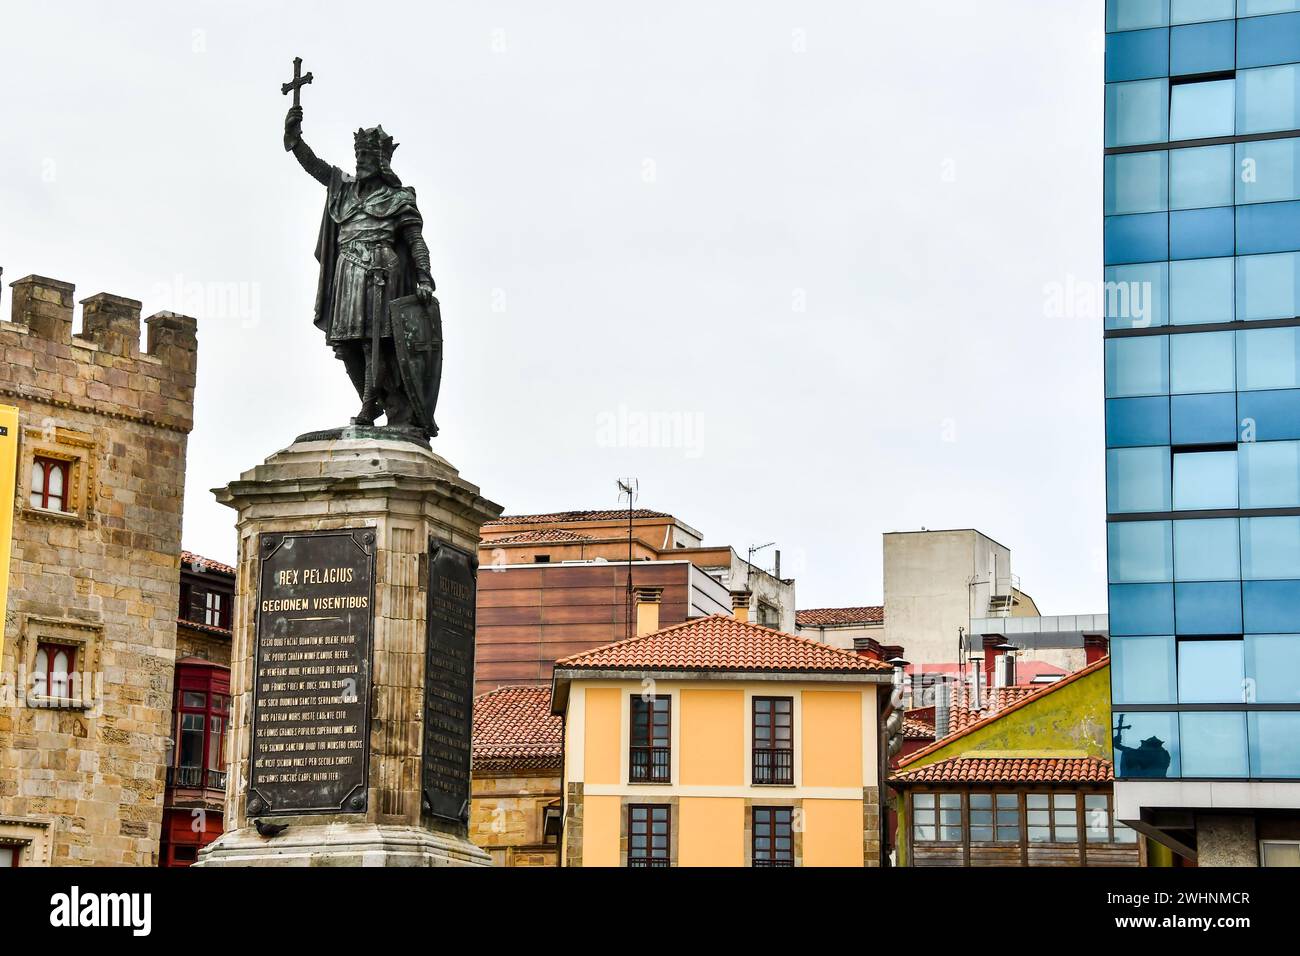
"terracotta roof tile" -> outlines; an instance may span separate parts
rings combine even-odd
[[[884,619],[884,608],[881,606],[830,608],[796,610],[796,624],[801,627],[830,626],[860,624],[881,624]]]
[[[487,539],[483,542],[488,545],[533,543],[565,543],[582,542],[595,540],[592,536],[573,532],[563,529],[547,529],[532,530],[496,538]]]
[[[650,634],[617,642],[556,661],[556,668],[581,669],[682,670],[860,673],[890,673],[892,666],[814,641],[739,620],[727,615],[714,615],[688,621]]]
[[[903,720],[903,738],[910,740],[933,740],[935,736],[935,728],[933,723],[913,717],[905,716]]]
[[[483,524],[484,529],[496,526],[532,523],[543,523],[558,524],[572,522],[593,521],[625,520],[629,517],[627,509],[619,510],[582,510],[530,515],[512,515],[504,516]],[[632,514],[633,519],[642,518],[671,518],[669,514],[646,509],[633,509]]]
[[[891,776],[891,782],[908,784],[941,782],[979,784],[1040,783],[1108,783],[1114,780],[1112,762],[1096,757],[1068,757],[1060,758],[1038,757],[995,757],[957,756],[912,770],[900,770]]]
[[[561,716],[551,714],[551,690],[549,686],[506,686],[479,696],[474,700],[472,746],[473,769],[486,771],[522,769],[559,769],[562,765],[563,724]]]
[[[955,740],[989,724],[998,719],[1046,696],[1085,677],[1108,667],[1111,659],[1107,656],[1060,680],[1037,688],[1027,688],[1032,692],[1021,695],[1001,709],[991,713],[982,713],[979,718],[952,732],[930,745],[907,756],[899,766],[903,768],[924,758],[949,745]],[[1022,688],[1010,688],[1017,691]]]
[[[236,569],[229,565],[210,559],[188,551],[180,551],[181,564],[199,572],[210,571],[232,576],[236,575]]]

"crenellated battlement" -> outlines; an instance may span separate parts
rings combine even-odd
[[[197,353],[197,321],[191,317],[164,311],[146,318],[147,340],[141,351],[141,302],[104,292],[82,299],[82,330],[73,335],[74,284],[32,274],[9,284],[12,291],[11,322],[0,322],[0,394],[121,418],[129,418],[188,433],[192,426]]]

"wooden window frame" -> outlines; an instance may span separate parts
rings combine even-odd
[[[630,784],[671,784],[672,770],[672,697],[668,695],[649,695],[633,694],[629,700],[629,711],[628,778]],[[646,706],[648,710],[646,717],[646,738],[640,741],[635,737],[637,722],[637,712],[638,704]],[[656,743],[657,718],[662,715],[664,728],[663,743]],[[638,770],[644,770],[644,776],[638,777]],[[637,759],[644,754],[644,760]]]
[[[22,865],[22,857],[29,844],[16,841],[0,840],[0,848],[12,851],[11,861],[7,868],[20,868]]]
[[[34,691],[36,678],[41,677],[43,693],[36,693],[37,699],[47,702],[54,706],[66,706],[81,699],[71,695],[73,675],[78,674],[77,663],[81,647],[76,644],[50,639],[41,639],[37,638],[33,660],[32,685]],[[69,693],[55,696],[52,692],[54,684],[54,660],[59,652],[68,654],[67,670],[63,672],[64,689]],[[39,658],[43,652],[45,656],[44,673],[40,673]]]
[[[755,786],[794,786],[794,776],[794,698],[790,696],[754,696],[751,705],[751,783]],[[777,746],[775,730],[776,704],[786,702],[789,706],[789,746]],[[758,720],[760,705],[768,706],[769,730],[769,746],[760,746],[758,742]],[[760,772],[767,773],[768,779],[760,779]],[[779,755],[786,755],[786,760],[782,760]],[[760,763],[766,766],[760,771]]]
[[[793,868],[795,864],[794,806],[755,806],[752,810],[751,833],[751,866],[757,868]],[[787,818],[785,825],[787,829],[786,837],[789,841],[788,858],[779,858],[776,843],[779,836],[778,825],[778,814],[785,814]],[[772,830],[768,836],[769,850],[761,855],[758,845],[760,824],[759,814],[769,814],[767,825]]]
[[[980,788],[966,791],[966,822],[968,839],[971,845],[1008,847],[1023,845],[1026,839],[1024,814],[1025,802],[1022,798],[1023,791],[1003,789]],[[998,796],[1011,796],[1016,798],[1017,828],[1017,837],[1013,840],[1001,839],[998,831],[1009,828],[999,823],[999,813],[1007,810],[998,805]],[[988,812],[992,814],[989,825],[979,824],[979,829],[992,829],[993,840],[976,840],[974,836],[976,825],[972,819],[975,812]],[[987,795],[990,799],[990,808],[975,808],[973,798]]]
[[[96,478],[96,447],[92,436],[55,425],[39,426],[32,425],[22,428],[18,474],[25,492],[20,498],[21,514],[25,519],[86,524],[94,513]],[[42,505],[33,505],[31,501],[31,477],[36,462],[50,462],[62,465],[64,472],[64,497],[61,509],[45,507],[49,498],[42,489]],[[48,487],[48,471],[44,480]]]
[[[965,845],[968,831],[968,807],[965,793],[960,790],[926,790],[913,791],[909,797],[909,813],[910,838],[913,844],[918,843],[928,846],[942,846],[949,847]],[[917,838],[915,829],[918,817],[914,798],[919,795],[934,796],[934,807],[928,810],[936,839],[926,840]],[[940,838],[945,826],[942,822],[942,798],[956,796],[959,821],[956,827],[961,833],[957,840],[945,840]]]
[[[666,803],[644,804],[627,804],[627,868],[665,868],[672,866],[672,806]],[[638,811],[646,813],[645,824],[646,856],[633,856],[635,816]],[[665,846],[662,856],[655,853],[653,828],[656,814],[662,814],[666,829],[664,837]]]
[[[72,479],[72,461],[43,454],[35,453],[32,459],[32,467],[29,472],[29,482],[28,497],[31,507],[59,514],[71,514],[70,500],[73,496]],[[54,472],[60,473],[62,481],[61,491],[57,494],[58,507],[51,506],[51,499],[56,497],[51,490],[51,479]],[[40,488],[36,487],[35,471],[39,467],[41,471]],[[31,502],[31,497],[40,495],[40,503]]]
[[[228,769],[225,756],[225,749],[230,731],[230,696],[226,674],[207,669],[212,673],[183,673],[178,676],[172,716],[172,733],[175,743],[169,755],[167,773],[169,785],[189,789],[225,790]],[[202,716],[203,722],[200,767],[181,766],[182,719],[187,716]],[[214,720],[222,721],[216,744],[220,767],[211,767]],[[203,706],[185,704],[186,693],[204,694]]]

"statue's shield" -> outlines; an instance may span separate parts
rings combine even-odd
[[[417,421],[425,428],[431,437],[438,433],[434,417],[439,391],[442,366],[442,330],[438,300],[432,296],[427,306],[420,302],[418,296],[411,295],[392,300],[389,306],[395,349],[402,382]]]

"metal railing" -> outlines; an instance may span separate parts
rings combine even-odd
[[[189,766],[176,766],[167,768],[167,786],[197,789],[224,790],[226,785],[226,772],[199,767]]]
[[[767,784],[793,784],[793,749],[755,749],[753,752],[752,777],[754,785]]]
[[[670,747],[633,746],[630,750],[630,782],[670,782],[671,777],[670,764]]]

